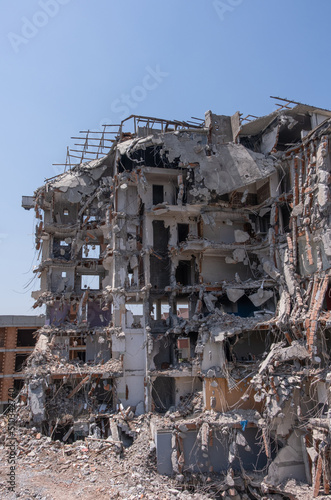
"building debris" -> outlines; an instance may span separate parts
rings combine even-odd
[[[330,261],[331,257],[330,202],[330,162],[331,112],[294,102],[269,115],[244,123],[239,113],[231,117],[215,115],[209,110],[200,125],[133,116],[134,130],[129,132],[129,121],[124,119],[106,156],[80,164],[46,182],[33,195],[36,218],[36,248],[42,251],[42,260],[34,271],[40,279],[40,290],[33,292],[36,307],[46,305],[46,322],[25,370],[27,421],[46,436],[68,443],[83,439],[119,454],[139,438],[136,421],[150,415],[150,439],[155,447],[158,472],[194,485],[196,475],[223,475],[213,493],[224,498],[297,498],[289,482],[306,483],[314,497],[330,493],[330,356],[331,336]],[[31,197],[23,197],[24,209],[32,206]]]

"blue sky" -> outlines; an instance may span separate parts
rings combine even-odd
[[[21,209],[21,195],[29,195],[48,178],[60,172],[51,164],[65,161],[66,147],[74,142],[69,139],[85,129],[99,130],[103,123],[118,123],[126,112],[186,121],[192,116],[203,118],[206,110],[230,115],[237,111],[258,116],[270,113],[277,108],[269,96],[274,95],[325,108],[331,109],[329,49],[329,26],[331,15],[331,2],[326,0],[137,0],[16,0],[2,0],[0,24],[1,75],[0,84],[1,114],[1,220],[0,225],[1,289],[0,314],[39,314],[41,309],[32,310],[31,290],[39,289],[38,282],[29,285],[37,256],[34,247],[34,220],[32,212]]]

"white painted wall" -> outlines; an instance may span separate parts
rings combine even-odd
[[[143,329],[125,329],[125,347],[124,364],[124,368],[125,372],[133,370],[145,370],[145,359],[144,334]]]
[[[129,186],[124,190],[119,188],[117,193],[118,207],[118,212],[125,212],[126,214],[135,215],[138,209],[138,205],[137,186]]]
[[[237,230],[243,230],[243,224],[236,224],[230,225],[226,223],[223,219],[222,221],[216,221],[216,226],[207,225],[205,224],[203,228],[203,237],[211,241],[218,243],[223,243],[230,244],[235,242],[234,231]]]
[[[252,277],[249,266],[245,266],[243,263],[229,264],[225,264],[225,258],[223,257],[210,256],[204,255],[202,262],[202,275],[205,283],[213,283],[217,282],[220,283],[224,280],[232,280],[235,278],[235,274],[238,273],[242,281]]]
[[[131,406],[137,406],[139,403],[144,402],[144,374],[132,374],[130,375],[126,374],[117,380],[117,395],[119,400],[123,405],[124,407]],[[126,398],[126,394],[128,394],[128,398]]]
[[[213,367],[220,367],[220,368],[224,365],[225,361],[225,355],[223,346],[223,342],[212,342],[210,339],[205,345],[201,367],[202,371],[207,370]]]

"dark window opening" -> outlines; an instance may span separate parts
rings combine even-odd
[[[153,205],[156,205],[160,203],[163,203],[164,199],[164,186],[162,185],[153,185]]]
[[[191,261],[179,261],[176,271],[176,282],[179,283],[184,286],[189,286],[192,284],[191,275]]]
[[[15,372],[18,372],[22,371],[23,367],[25,366],[25,362],[29,355],[30,354],[16,354],[15,363]]]
[[[72,428],[73,427],[69,424],[70,425],[59,426],[55,427],[54,431],[52,434],[52,440],[55,441],[60,440],[58,441],[63,441],[63,438],[69,433]],[[74,442],[75,441],[73,432],[72,431],[65,441],[66,443],[70,444]]]
[[[157,377],[153,383],[152,393],[152,397],[154,406],[154,410],[159,413],[165,413],[169,408],[175,404],[175,379],[171,377]]]
[[[178,243],[184,242],[187,238],[189,233],[189,224],[177,224],[178,239]]]
[[[76,360],[80,361],[84,363],[86,362],[86,351],[72,350],[70,350],[69,354],[70,360]]]
[[[283,151],[287,149],[293,145],[301,141],[301,131],[303,130],[307,131],[311,130],[311,120],[309,115],[301,115],[292,113],[294,114],[289,115],[296,120],[290,124],[290,127],[288,122],[283,122],[285,123],[280,126],[277,148],[278,151]]]
[[[71,336],[70,339],[70,346],[72,347],[83,346],[85,345],[83,336]]]
[[[0,328],[0,347],[5,347],[5,339],[6,329],[4,328]]]
[[[150,257],[150,262],[151,284],[154,289],[162,289],[170,285],[170,259],[168,253],[169,229],[164,227],[164,221],[153,221],[153,247],[154,253]]]
[[[230,339],[226,339],[225,343],[224,344],[224,348],[226,360],[229,362],[231,362],[233,361],[232,350],[231,346]]]
[[[219,200],[222,201],[229,202],[229,195],[227,192],[226,194],[220,195],[218,197]]]
[[[109,325],[111,318],[111,306],[105,311],[98,301],[92,301],[88,302],[87,309],[87,320],[90,327],[98,327],[105,326]]]
[[[257,217],[256,222],[256,234],[265,234],[268,232],[270,225],[270,214],[268,213],[261,217]]]
[[[106,439],[111,436],[111,432],[109,418],[105,418],[101,417],[100,418],[96,418],[96,426],[100,431],[100,435],[101,439]],[[99,408],[101,414],[105,410],[103,410],[106,405],[107,404],[103,405],[102,404]],[[76,430],[75,433],[75,439],[81,439],[78,435]],[[90,426],[90,430],[91,428],[93,426]]]
[[[245,295],[244,296],[240,298],[237,302],[238,311],[236,315],[240,316],[241,317],[254,317],[254,311],[258,311],[258,308],[254,306],[250,299]]]
[[[258,331],[256,332],[253,331],[242,335],[237,337],[235,342],[232,342],[233,346],[232,351],[232,355],[235,361],[255,362],[257,358],[260,358],[268,347],[270,348],[270,341],[275,339],[268,336],[265,331],[261,332]]]
[[[143,287],[145,283],[144,274],[144,263],[143,258],[140,254],[138,258],[139,264],[139,269],[138,273],[139,281],[139,286]]]
[[[283,231],[287,233],[288,232],[291,230],[290,225],[291,217],[291,213],[288,205],[286,204],[279,206],[281,212],[283,224]]]
[[[168,369],[173,362],[172,351],[171,344],[164,339],[160,339],[159,348],[159,352],[154,356],[153,361],[155,365],[156,370],[161,370]]]
[[[139,207],[138,212],[139,216],[143,216],[144,214],[145,206],[140,197],[139,200]]]
[[[257,190],[257,203],[259,204],[263,203],[263,201],[267,200],[270,196],[270,185],[269,180],[259,188]]]
[[[325,295],[325,299],[324,301],[323,308],[329,311],[330,309],[331,311],[331,286],[329,285]]]
[[[283,193],[288,193],[291,189],[291,179],[289,170],[288,169],[284,174],[283,170],[282,173],[278,174],[281,175],[280,191]]]
[[[150,258],[151,285],[154,290],[162,290],[166,287],[170,285],[170,257],[162,257],[151,255]]]
[[[134,438],[123,430],[124,429],[119,429],[120,440],[122,441],[124,447],[127,448],[131,446],[133,444]]]
[[[76,357],[81,361],[85,363],[86,359],[86,351],[76,351]]]
[[[169,227],[165,228],[164,223],[164,221],[153,221],[153,242],[154,250],[165,255],[169,254],[168,253],[169,230]]]
[[[14,396],[15,398],[22,389],[24,385],[24,380],[22,379],[14,379]]]
[[[37,330],[33,329],[18,329],[17,332],[17,346],[20,347],[31,347],[35,346],[36,342],[36,334]]]
[[[67,241],[63,240],[62,240],[58,238],[54,238],[53,241],[53,258],[65,260],[69,261],[71,258],[71,244],[65,242]]]
[[[243,226],[243,230],[248,233],[251,238],[254,238],[255,236],[255,232],[253,230],[252,226],[250,222],[245,222]]]
[[[233,207],[237,207],[240,208],[243,206],[249,206],[253,205],[253,206],[257,204],[257,195],[254,193],[248,193],[246,198],[245,196],[245,202],[242,201],[244,192],[233,191],[229,196],[229,201]]]

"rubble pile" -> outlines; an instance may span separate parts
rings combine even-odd
[[[311,500],[310,487],[292,480],[278,488],[269,488],[263,484],[263,474],[255,473],[236,474],[231,467],[221,475],[211,471],[207,473],[181,473],[172,478],[157,473],[156,448],[150,432],[151,419],[163,426],[170,424],[174,420],[149,414],[131,420],[131,425],[135,428],[136,438],[131,446],[126,448],[111,439],[104,440],[91,437],[68,444],[43,435],[34,427],[25,427],[24,406],[19,411],[15,437],[17,453],[16,458],[16,473],[17,485],[15,494],[8,493],[5,474],[0,472],[0,494],[9,500],[16,498],[46,500],[60,500],[64,496],[69,500],[83,496],[88,500],[92,500],[97,495],[102,500],[119,499],[134,500],[142,498],[168,500],[205,500],[209,499],[242,500],[258,499],[263,500]],[[258,419],[259,415],[252,412],[233,412],[228,415],[220,415],[209,412],[202,417],[210,425],[219,422],[220,426],[229,429],[234,421],[238,422],[250,415],[251,420]],[[4,462],[8,437],[4,431],[7,425],[6,416],[0,418],[0,457]],[[181,420],[176,423],[179,428],[196,420]],[[113,415],[113,419],[125,420],[119,415]],[[321,500],[328,498],[322,495]]]

